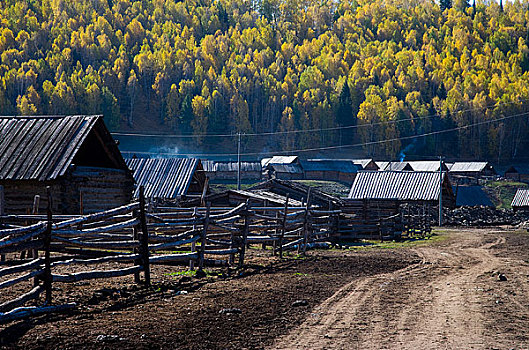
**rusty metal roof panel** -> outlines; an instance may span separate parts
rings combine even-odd
[[[199,162],[198,158],[162,158],[158,159],[140,158],[125,159],[127,164],[131,170],[137,186],[134,195],[135,198],[139,197],[139,190],[140,186],[144,186],[145,195],[147,198],[176,199],[186,194],[191,183]]]
[[[1,116],[0,121],[0,179],[7,180],[52,180],[63,175],[72,162],[75,155],[100,116],[49,116],[13,117]]]
[[[529,205],[529,189],[517,189],[517,191],[515,195],[511,204],[512,207],[528,207]]]
[[[384,199],[407,200],[438,200],[440,191],[440,176],[438,172],[417,172],[380,171],[376,172],[359,172],[356,177],[351,188],[348,199]],[[446,177],[445,172],[442,177]]]

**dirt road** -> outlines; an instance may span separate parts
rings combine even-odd
[[[288,334],[276,340],[270,349],[504,349],[529,347],[529,254],[523,244],[517,245],[517,235],[496,230],[446,230],[447,239],[439,245],[414,248],[413,252],[422,258],[421,262],[393,272],[356,279],[343,287],[313,310],[307,320]],[[498,277],[501,272],[508,281],[500,281]]]

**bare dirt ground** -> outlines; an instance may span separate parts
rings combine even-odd
[[[311,251],[308,258],[302,259],[292,256],[282,261],[270,257],[270,252],[250,249],[251,265],[243,272],[211,268],[209,277],[200,279],[173,274],[181,269],[177,267],[155,267],[152,280],[158,282],[149,289],[133,285],[131,277],[85,283],[54,285],[54,303],[77,301],[79,308],[70,314],[41,317],[0,326],[0,345],[5,348],[46,349],[102,348],[139,349],[367,349],[488,349],[529,348],[529,234],[498,229],[449,229],[440,233],[445,239],[433,244],[415,246],[411,248]],[[225,308],[240,309],[235,313],[219,313]],[[498,281],[499,273],[506,275],[507,281]],[[298,300],[306,301],[306,305],[295,306]],[[2,295],[0,300],[10,296]]]
[[[527,234],[506,232],[502,230],[478,229],[452,230],[445,232],[450,237],[443,244],[413,248],[413,252],[421,258],[420,262],[397,271],[357,279],[347,284],[313,310],[309,318],[300,326],[276,341],[270,348],[279,349],[466,349],[517,349],[529,347],[529,253],[527,249],[529,238]],[[501,272],[508,280],[500,281],[498,277]]]

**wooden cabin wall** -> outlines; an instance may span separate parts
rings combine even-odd
[[[65,177],[61,182],[61,188],[64,194],[63,206],[65,213],[72,214],[80,214],[81,209],[80,200],[82,192],[83,214],[92,213],[113,208],[127,204],[132,201],[133,187],[134,183],[131,175],[124,170],[92,167],[84,167],[78,166]]]
[[[60,185],[57,181],[51,182],[39,182],[34,180],[18,181],[9,181],[0,181],[0,185],[4,185],[4,195],[6,207],[5,210],[5,214],[24,214],[31,213],[33,206],[35,195],[40,195],[38,213],[45,214],[47,207],[47,192],[46,187],[51,186],[52,202],[52,211],[55,213],[60,213],[62,209],[62,195]]]

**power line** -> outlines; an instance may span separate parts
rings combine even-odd
[[[447,133],[465,129],[476,126],[483,125],[527,115],[529,115],[529,112],[526,112],[517,114],[479,122],[442,130],[434,131],[425,133],[382,140],[365,142],[356,144],[342,145],[311,148],[298,149],[286,151],[268,151],[260,152],[240,153],[241,156],[276,155],[280,154],[308,152],[356,147],[362,147],[386,143],[412,139]],[[163,153],[153,152],[131,151],[122,151],[122,153],[131,154],[156,155],[167,156],[174,156],[178,155],[183,156],[200,157],[237,156],[237,153],[220,153],[198,154],[183,154]]]
[[[377,125],[384,125],[398,123],[408,121],[413,121],[433,118],[441,115],[439,112],[434,114],[421,117],[413,117],[395,120],[365,124],[327,128],[323,128],[300,130],[279,131],[258,133],[243,133],[240,135],[245,137],[249,136],[266,136],[290,134],[305,133],[313,132],[334,131],[376,126]],[[190,138],[238,137],[238,133],[222,134],[153,134],[135,133],[111,132],[112,135],[119,136],[146,137],[152,137],[175,138],[181,139]],[[529,101],[529,99],[519,99],[518,101],[500,102],[482,107],[475,107],[456,111],[453,113],[461,113],[478,110],[481,110],[508,104],[512,104]]]

